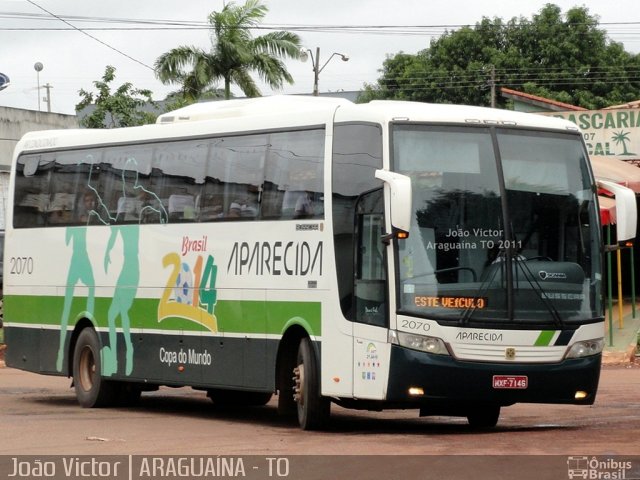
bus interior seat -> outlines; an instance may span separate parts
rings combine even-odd
[[[195,200],[193,195],[183,194],[173,194],[169,196],[168,204],[169,222],[176,221],[195,221]]]
[[[219,195],[207,193],[196,195],[195,203],[199,219],[200,222],[216,220],[224,217],[224,210],[222,202]]]
[[[140,212],[141,202],[135,198],[127,197],[119,197],[117,204],[117,209],[116,216],[118,223],[128,223],[139,222],[140,218]]]
[[[46,194],[28,193],[24,193],[23,198],[15,204],[13,222],[14,226],[19,227],[42,226],[45,222],[45,213],[47,209],[49,201],[49,196]]]

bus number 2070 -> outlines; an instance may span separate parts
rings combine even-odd
[[[9,259],[10,273],[12,274],[21,275],[25,274],[32,275],[34,267],[34,262],[32,257],[12,257]]]
[[[421,330],[426,332],[430,330],[430,324],[423,322],[411,320],[403,320],[405,319],[401,320],[401,324],[402,328],[404,328],[412,330]]]

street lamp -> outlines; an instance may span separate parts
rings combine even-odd
[[[0,91],[6,88],[10,85],[10,80],[8,76],[2,73],[0,73]]]
[[[314,81],[313,96],[319,96],[318,85],[319,75],[326,66],[331,60],[334,56],[338,56],[345,62],[349,61],[349,57],[345,55],[340,53],[334,52],[324,64],[319,68],[320,58],[320,49],[318,46],[316,49],[316,55],[314,59],[313,52],[309,49],[302,48],[300,51],[300,58],[304,63],[310,55],[314,74]]]
[[[34,68],[37,73],[37,83],[38,103],[38,111],[42,110],[41,109],[40,98],[40,82],[39,77],[40,71],[44,70],[43,69],[43,65],[41,62],[37,62],[34,64]]]

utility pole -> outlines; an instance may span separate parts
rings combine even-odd
[[[495,69],[495,65],[491,65],[490,80],[489,82],[491,90],[491,108],[495,108],[496,106],[496,86]]]
[[[315,63],[313,67],[314,75],[313,97],[314,96],[318,96],[319,94],[319,85],[318,87],[319,79],[319,75],[320,71],[319,67],[320,55],[320,48],[318,47],[317,46],[316,51]],[[313,62],[313,56],[312,58],[312,64]]]
[[[48,113],[51,113],[51,101],[50,88],[54,88],[48,83],[43,86],[46,90],[46,95],[47,96],[42,99],[45,100],[47,104],[47,109]]]
[[[345,63],[349,60],[348,56],[340,53],[334,52],[324,64],[320,68],[320,48],[317,46],[315,58],[312,51],[305,48],[301,48],[300,53],[300,59],[304,62],[308,59],[309,55],[311,57],[312,67],[313,67],[314,77],[313,96],[319,96],[319,90],[318,86],[319,80],[319,75],[331,60],[335,56],[339,56]]]

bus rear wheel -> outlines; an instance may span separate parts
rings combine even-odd
[[[91,328],[84,328],[79,335],[75,346],[73,360],[73,379],[76,396],[80,405],[85,408],[104,407],[112,404],[115,398],[116,390],[115,384],[104,379],[101,374],[100,344],[96,332]]]
[[[330,400],[320,395],[320,380],[318,364],[312,346],[311,341],[308,337],[302,339],[299,345],[297,357],[297,365],[294,369],[294,396],[297,406],[297,414],[300,427],[305,430],[314,430],[322,428],[326,425],[329,419],[330,411]]]

